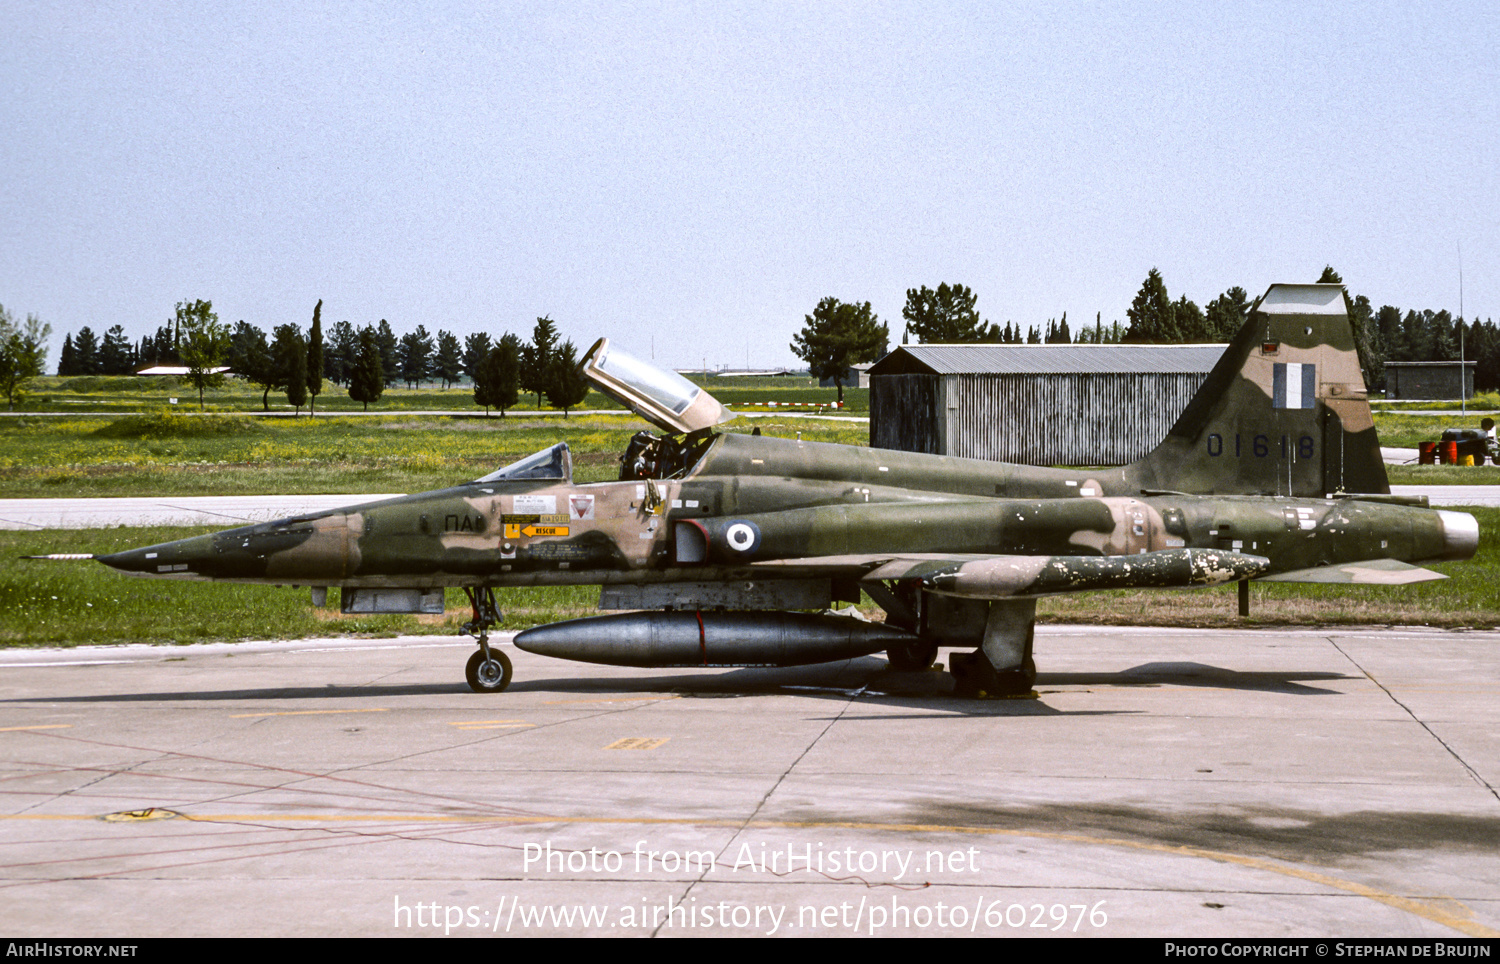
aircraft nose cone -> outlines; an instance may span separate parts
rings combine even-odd
[[[214,554],[210,536],[201,536],[96,557],[99,561],[120,571],[135,575],[165,576],[183,578],[203,578]]]
[[[118,570],[130,573],[146,573],[155,571],[155,561],[146,559],[147,549],[133,549],[106,555],[95,555],[98,561]]]

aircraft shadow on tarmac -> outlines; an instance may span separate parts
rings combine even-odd
[[[734,698],[771,695],[788,695],[844,701],[858,694],[866,701],[930,709],[939,715],[1117,715],[1131,710],[1063,712],[1047,704],[1048,689],[1059,686],[1144,687],[1175,685],[1301,695],[1334,695],[1339,691],[1307,685],[1306,681],[1351,679],[1344,674],[1324,672],[1244,672],[1193,662],[1155,662],[1112,673],[1039,673],[1036,699],[974,700],[953,698],[953,678],[944,671],[892,672],[884,659],[865,657],[840,663],[781,668],[739,668],[707,675],[690,671],[675,671],[653,676],[593,676],[525,679],[512,684],[505,695],[474,697],[475,704],[503,703],[507,696],[535,691],[598,696],[655,694],[681,698]],[[213,690],[41,696],[7,699],[0,703],[70,703],[246,701],[405,697],[468,694],[467,686],[445,682],[382,686],[326,684],[319,686],[273,687]]]
[[[1334,672],[1308,671],[1301,672],[1287,671],[1244,672],[1190,661],[1146,663],[1118,673],[1063,673],[1039,674],[1037,685],[1039,689],[1049,685],[1090,686],[1154,686],[1169,685],[1306,695],[1336,695],[1340,690],[1307,685],[1311,681],[1330,681],[1356,679],[1350,675]]]
[[[1500,847],[1500,818],[1487,814],[1458,814],[1415,810],[1331,812],[1248,802],[1197,810],[1174,807],[1158,809],[1110,803],[1060,802],[1006,807],[937,800],[912,808],[904,818],[913,823],[1011,829],[1024,832],[1047,827],[1051,832],[1140,842],[1163,847],[1189,847],[1286,861],[1290,863],[1335,866],[1350,860],[1401,851],[1448,850],[1492,858]]]

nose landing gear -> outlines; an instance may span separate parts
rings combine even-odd
[[[462,633],[478,637],[479,650],[470,657],[466,667],[466,678],[471,690],[480,693],[497,693],[506,690],[512,678],[512,664],[504,654],[490,647],[488,641],[489,630],[503,619],[497,608],[493,589],[489,587],[465,587],[465,592],[471,604],[474,619],[462,627]]]

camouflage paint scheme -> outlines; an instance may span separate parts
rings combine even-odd
[[[1391,583],[1439,577],[1412,564],[1471,556],[1477,544],[1477,524],[1466,516],[1391,499],[1339,285],[1277,285],[1270,288],[1164,442],[1142,462],[1116,469],[1052,469],[717,432],[712,426],[677,435],[639,437],[647,462],[624,458],[626,477],[647,463],[666,467],[656,476],[574,486],[565,445],[479,481],[437,491],[272,522],[101,557],[104,563],[137,575],[318,586],[411,588],[696,583],[732,586],[741,581],[827,580],[831,598],[857,598],[861,586],[888,611],[888,624],[911,637],[896,663],[922,665],[939,644],[977,646],[974,655],[953,660],[961,689],[974,695],[1025,691],[1035,675],[1030,649],[1036,596],[1122,587],[1184,588],[1252,578]]]

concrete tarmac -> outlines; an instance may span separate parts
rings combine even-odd
[[[1045,626],[1038,631],[1036,699],[956,701],[945,673],[890,674],[881,658],[785,670],[630,670],[558,661],[505,648],[515,662],[515,682],[503,695],[473,695],[461,680],[472,642],[425,638],[0,651],[0,928],[16,937],[203,935],[709,935],[1382,936],[1440,939],[1500,935],[1500,633],[1379,630],[1214,632]]]

